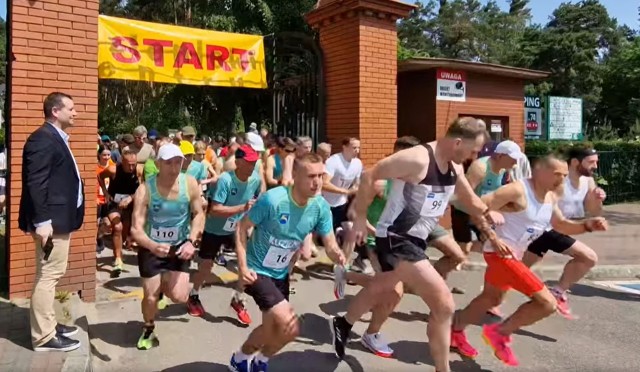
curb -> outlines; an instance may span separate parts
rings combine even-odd
[[[88,333],[88,323],[85,306],[88,306],[76,295],[72,295],[68,302],[68,308],[74,325],[78,326],[79,332],[73,337],[81,342],[80,348],[68,355],[65,360],[61,372],[92,372],[90,344]]]

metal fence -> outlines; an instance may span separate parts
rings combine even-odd
[[[595,177],[598,185],[604,189],[607,194],[607,198],[604,204],[614,204],[627,202],[640,201],[640,151],[599,151],[599,168]],[[538,155],[529,155],[530,162],[533,162]]]

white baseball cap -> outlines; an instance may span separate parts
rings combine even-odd
[[[265,151],[264,143],[260,135],[256,133],[251,132],[247,132],[249,133],[246,133],[246,144],[250,145],[254,150],[258,152],[262,152]]]
[[[177,145],[170,143],[168,144],[162,145],[158,151],[157,158],[157,159],[164,160],[168,160],[177,157],[184,158],[184,156],[181,150]]]
[[[513,159],[517,161],[524,157],[524,155],[521,150],[518,144],[512,141],[508,140],[507,141],[503,141],[498,144],[495,149],[494,153],[507,155]]]

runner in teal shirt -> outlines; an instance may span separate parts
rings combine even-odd
[[[258,172],[254,170],[248,179],[244,182],[239,179],[234,171],[224,172],[219,178],[215,186],[208,191],[207,199],[211,202],[220,204],[226,206],[236,206],[243,205],[250,201],[259,189],[261,181]],[[230,235],[234,233],[237,222],[243,215],[243,212],[226,218],[213,216],[209,215],[206,220],[205,228],[205,232],[217,235]]]
[[[246,293],[252,297],[262,312],[263,323],[266,327],[260,326],[261,332],[253,332],[244,344],[231,358],[229,368],[234,371],[267,371],[269,358],[273,356],[275,350],[280,350],[297,337],[298,320],[289,301],[289,266],[292,256],[299,250],[308,234],[315,232],[321,237],[327,254],[336,264],[344,265],[345,257],[338,245],[332,230],[333,223],[329,205],[318,193],[321,191],[324,172],[324,165],[321,157],[310,153],[296,159],[293,170],[293,186],[288,187],[280,186],[272,189],[261,195],[238,225],[237,253],[239,277]],[[248,232],[252,227],[253,231],[249,240]]]
[[[329,206],[322,196],[317,195],[309,199],[305,206],[299,206],[291,199],[291,187],[277,187],[262,195],[248,213],[248,217],[256,227],[247,245],[247,259],[248,267],[257,273],[276,279],[285,279],[288,274],[288,268],[289,262],[294,253],[300,248],[307,234],[314,232],[321,236],[326,236],[332,232],[332,218]]]
[[[248,145],[243,145],[236,150],[235,155],[236,170],[224,172],[219,178],[215,187],[210,189],[207,196],[209,202],[208,211],[200,248],[198,255],[200,259],[197,272],[192,279],[194,286],[187,304],[189,314],[193,316],[203,316],[205,312],[204,308],[199,298],[198,292],[212,268],[214,258],[219,265],[224,266],[226,262],[220,248],[235,249],[235,233],[237,224],[247,210],[251,207],[253,199],[260,187],[261,181],[260,176],[254,168],[260,156]],[[245,324],[250,324],[250,318],[244,312],[243,306],[231,304],[238,313],[239,320]]]

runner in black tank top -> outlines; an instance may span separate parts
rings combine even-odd
[[[112,179],[106,194],[109,198],[108,207],[108,215],[112,228],[112,238],[115,261],[113,267],[112,276],[117,277],[122,270],[122,252],[123,242],[127,241],[127,247],[129,243],[128,239],[131,225],[131,216],[133,209],[133,197],[139,185],[139,180],[136,171],[136,166],[137,162],[135,153],[125,151],[122,156],[122,162],[116,166],[116,164],[106,169],[102,172],[101,177],[109,177]],[[103,181],[100,186],[104,187]]]
[[[374,309],[374,316],[387,317],[393,310],[394,306],[387,306],[398,303],[402,295],[404,282],[410,286],[423,300],[431,310],[428,328],[429,343],[437,372],[449,372],[449,352],[452,316],[455,307],[451,293],[443,279],[430,264],[424,252],[425,240],[446,209],[453,191],[457,188],[459,200],[470,213],[478,218],[481,230],[488,236],[500,253],[509,249],[493,233],[485,215],[487,211],[486,205],[477,197],[467,182],[460,164],[479,152],[484,142],[484,132],[473,118],[458,118],[451,124],[445,137],[438,141],[401,151],[377,163],[374,168],[364,174],[354,205],[354,228],[361,241],[367,235],[366,211],[375,193],[373,183],[380,179],[393,180],[394,184],[377,227],[376,252],[384,257],[386,273],[378,274],[358,294],[350,303],[347,313],[344,317],[332,318],[330,328],[334,335],[335,354],[342,359],[351,328],[365,313]],[[379,334],[368,339],[383,343]],[[381,345],[366,345],[373,348]]]

